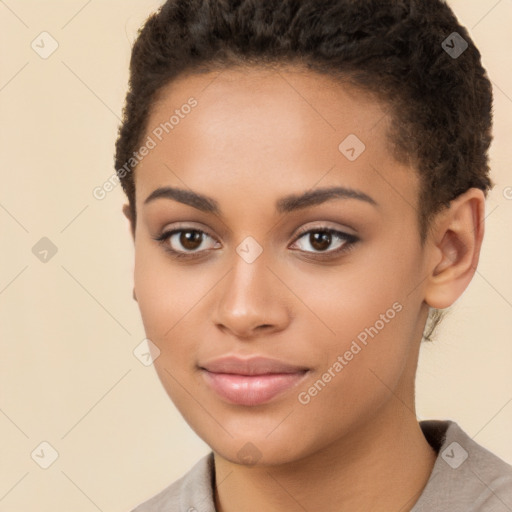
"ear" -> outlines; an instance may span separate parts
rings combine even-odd
[[[133,241],[135,238],[135,227],[133,219],[131,213],[130,205],[128,203],[123,205],[122,210],[123,213],[130,223],[130,229],[132,236]]]
[[[482,190],[475,188],[471,188],[451,201],[449,208],[438,214],[430,239],[432,250],[429,267],[430,273],[426,281],[425,302],[433,308],[442,309],[449,307],[460,297],[469,284],[477,268],[484,231],[485,196]]]
[[[129,204],[124,204],[122,208],[122,211],[126,218],[129,220],[130,224],[130,229],[132,236],[133,241],[135,238],[135,228],[131,213],[130,207]],[[136,292],[135,293],[135,288],[134,286],[132,296],[135,301],[137,301]]]

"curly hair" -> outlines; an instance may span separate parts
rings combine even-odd
[[[390,151],[397,161],[410,165],[419,173],[418,226],[422,245],[436,213],[472,186],[483,190],[485,195],[494,185],[489,176],[488,149],[492,140],[492,86],[481,61],[481,56],[465,27],[461,26],[450,7],[442,0],[206,0],[167,0],[139,29],[131,54],[129,86],[116,144],[115,165],[118,178],[128,199],[132,223],[136,222],[134,173],[137,161],[132,157],[144,137],[151,106],[160,90],[183,73],[200,73],[238,67],[296,65],[357,87],[385,105],[391,120],[387,136]],[[440,309],[430,308],[424,339],[429,340],[442,316]],[[447,50],[454,47],[454,35],[467,46],[459,56]]]

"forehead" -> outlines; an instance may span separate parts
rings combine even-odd
[[[386,133],[390,120],[382,104],[352,86],[340,83],[327,76],[299,68],[288,67],[279,69],[251,68],[230,69],[182,76],[162,89],[152,105],[144,139],[150,137],[155,145],[139,164],[135,174],[137,195],[140,202],[157,187],[169,184],[204,192],[226,189],[267,191],[282,195],[286,192],[311,188],[317,183],[322,186],[341,184],[361,189],[375,189],[378,175],[385,175],[379,180],[382,193],[389,192],[389,179],[397,183],[404,180],[414,188],[414,173],[395,162],[389,153]]]

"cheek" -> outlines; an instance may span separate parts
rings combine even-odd
[[[137,300],[146,336],[157,346],[160,353],[154,361],[154,367],[165,390],[179,409],[186,408],[188,394],[183,394],[180,384],[186,382],[194,370],[194,355],[196,351],[193,319],[194,306],[199,299],[197,287],[190,280],[196,281],[198,279],[190,268],[185,270],[170,263],[165,254],[161,254],[149,247],[136,248],[134,278]],[[187,271],[191,274],[186,278]]]
[[[407,369],[411,359],[413,344],[410,334],[414,320],[414,311],[406,303],[392,300],[394,296],[373,294],[354,297],[353,303],[347,302],[342,312],[330,306],[331,327],[336,335],[323,337],[323,353],[321,359],[325,363],[320,365],[310,381],[297,392],[294,419],[298,425],[311,427],[311,443],[332,441],[342,435],[368,423],[387,404],[391,404],[398,398],[404,402],[408,399],[402,394],[407,387],[402,385],[407,381]],[[322,423],[313,418],[326,418]]]
[[[166,389],[174,400],[176,392],[176,378],[179,383],[189,379],[195,370],[196,358],[200,340],[204,338],[200,331],[203,325],[199,323],[197,316],[206,295],[213,285],[208,273],[199,271],[197,266],[178,265],[170,261],[169,256],[160,249],[145,245],[141,242],[139,248],[136,245],[134,277],[137,300],[146,336],[159,348],[160,354],[153,364]]]
[[[368,394],[370,389],[374,394],[377,375],[390,386],[394,387],[408,357],[411,341],[409,334],[414,320],[414,316],[405,295],[396,289],[390,289],[390,285],[380,287],[374,284],[371,288],[351,287],[349,282],[339,283],[331,281],[325,291],[330,300],[322,304],[322,318],[331,331],[331,336],[327,332],[322,338],[324,342],[321,346],[323,353],[321,359],[327,365],[324,369],[342,377],[331,379],[335,386],[339,386],[350,392],[352,398]],[[341,286],[343,291],[335,293],[336,285]],[[324,377],[329,381],[329,374]]]
[[[318,384],[311,389],[305,388],[304,402],[310,401],[306,408],[320,412],[324,407],[342,415],[358,411],[362,414],[383,402],[398,385],[411,358],[411,349],[416,343],[414,339],[419,305],[418,296],[410,293],[418,279],[420,273],[414,249],[395,241],[395,253],[400,253],[396,257],[380,258],[378,249],[364,255],[364,260],[334,269],[330,275],[317,283],[321,283],[321,287],[311,288],[311,281],[302,276],[295,279],[295,290],[307,298],[308,307],[318,315],[325,327],[318,324],[322,335],[315,337],[322,342],[318,344],[317,359],[323,363],[315,377]],[[381,253],[394,252],[389,247]]]
[[[151,335],[160,340],[170,335],[174,326],[184,317],[198,299],[198,295],[201,291],[198,286],[201,280],[200,274],[192,267],[181,267],[171,263],[169,257],[160,248],[154,248],[148,243],[141,242],[136,247],[135,256],[134,280],[138,304],[147,335]]]
[[[390,326],[398,316],[397,309],[404,307],[409,300],[408,294],[413,287],[408,284],[414,280],[412,261],[401,261],[396,258],[388,258],[385,262],[377,256],[378,250],[373,249],[340,265],[308,272],[295,269],[291,270],[283,270],[284,278],[287,282],[293,283],[293,293],[309,307],[310,315],[305,310],[305,315],[312,327],[316,324],[320,336],[334,346],[357,337],[360,332],[364,342],[364,332],[376,324],[379,331],[391,331]],[[298,309],[303,310],[302,305],[298,303]]]

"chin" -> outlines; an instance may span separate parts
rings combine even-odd
[[[231,441],[230,445],[222,444],[210,445],[213,451],[219,456],[232,463],[248,467],[261,467],[279,465],[289,463],[301,458],[300,454],[296,452],[290,446],[285,446],[274,443],[269,443],[268,440],[252,439],[245,438],[237,440]]]

